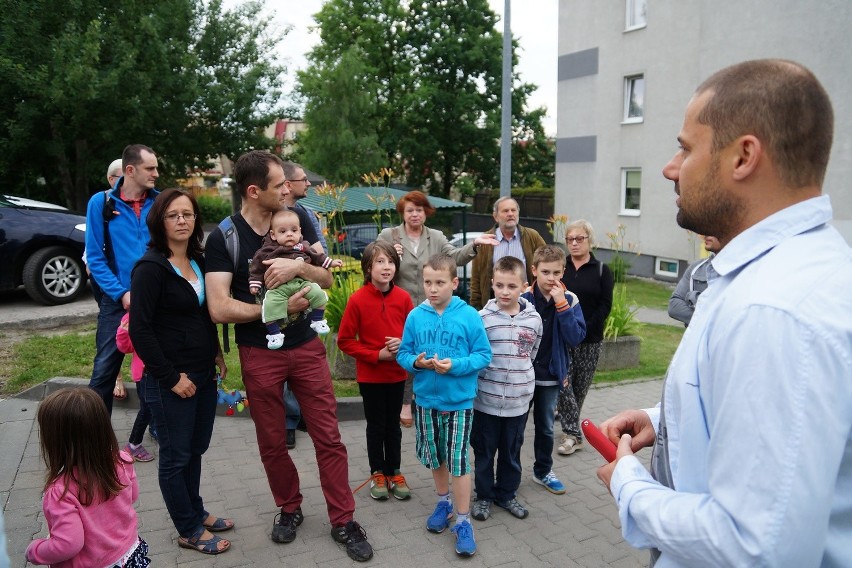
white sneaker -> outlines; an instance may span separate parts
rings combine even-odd
[[[574,435],[563,434],[559,445],[556,451],[561,455],[571,455],[580,448],[580,444]]]
[[[277,334],[266,335],[268,342],[267,349],[277,349],[282,348],[285,336],[282,332]]]
[[[317,334],[324,335],[330,332],[330,329],[328,325],[327,320],[321,320],[317,321],[312,321],[310,326]]]

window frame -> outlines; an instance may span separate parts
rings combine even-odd
[[[664,257],[655,257],[655,275],[660,276],[674,278],[678,278],[680,275],[679,271],[680,263],[677,259],[670,258]],[[674,272],[668,270],[662,269],[660,265],[663,262],[672,264],[676,267]]]
[[[641,179],[642,167],[623,167],[621,170],[621,180],[620,203],[619,202],[620,210],[619,215],[624,216],[641,216],[641,200],[642,186]],[[640,176],[640,183],[638,188],[639,192],[639,208],[633,209],[628,209],[626,205],[628,188],[627,185],[628,173],[632,172],[639,172]]]
[[[646,87],[645,76],[644,72],[635,74],[624,76],[623,98],[623,107],[622,124],[636,124],[644,122],[644,103]],[[629,116],[632,96],[635,91],[635,85],[637,80],[641,80],[642,84],[642,93],[641,116]]]
[[[647,7],[648,3],[647,0],[626,0],[625,5],[625,32],[635,31],[647,27]],[[639,2],[644,3],[645,11],[644,20],[638,23],[632,22],[633,17],[636,12],[635,8]]]

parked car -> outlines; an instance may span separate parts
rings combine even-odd
[[[455,294],[466,300],[469,300],[470,280],[472,269],[472,262],[457,267],[457,275],[459,279],[459,285]],[[479,231],[468,231],[465,237],[465,233],[454,233],[448,243],[457,248],[459,248],[472,241],[485,233]]]
[[[37,302],[48,305],[62,304],[72,302],[85,292],[87,276],[83,260],[86,218],[58,205],[7,195],[0,195],[0,290],[8,290],[23,285],[28,295]]]
[[[376,223],[360,223],[356,224],[345,225],[337,236],[338,244],[332,252],[348,255],[356,259],[360,259],[367,245],[377,239],[379,232]],[[383,228],[393,227],[390,223],[383,223]]]

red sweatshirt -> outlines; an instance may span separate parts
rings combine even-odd
[[[406,380],[407,373],[393,360],[379,361],[379,352],[385,345],[386,337],[394,337],[401,338],[407,314],[413,309],[412,300],[408,293],[398,286],[393,285],[387,294],[383,294],[371,283],[367,283],[352,295],[345,309],[338,333],[337,343],[340,349],[356,359],[356,373],[358,382],[369,383],[393,383]]]

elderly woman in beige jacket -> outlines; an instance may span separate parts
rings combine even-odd
[[[419,191],[410,191],[397,202],[397,210],[404,221],[400,226],[384,229],[377,238],[392,243],[400,257],[400,267],[396,275],[395,283],[410,294],[415,307],[426,299],[422,277],[422,267],[429,257],[438,253],[449,254],[459,266],[468,263],[476,256],[478,248],[483,245],[496,246],[497,241],[494,235],[482,235],[459,249],[452,246],[441,231],[425,227],[425,220],[436,212],[425,194]],[[400,420],[404,426],[410,427],[412,423],[411,406],[411,375],[406,384]]]

